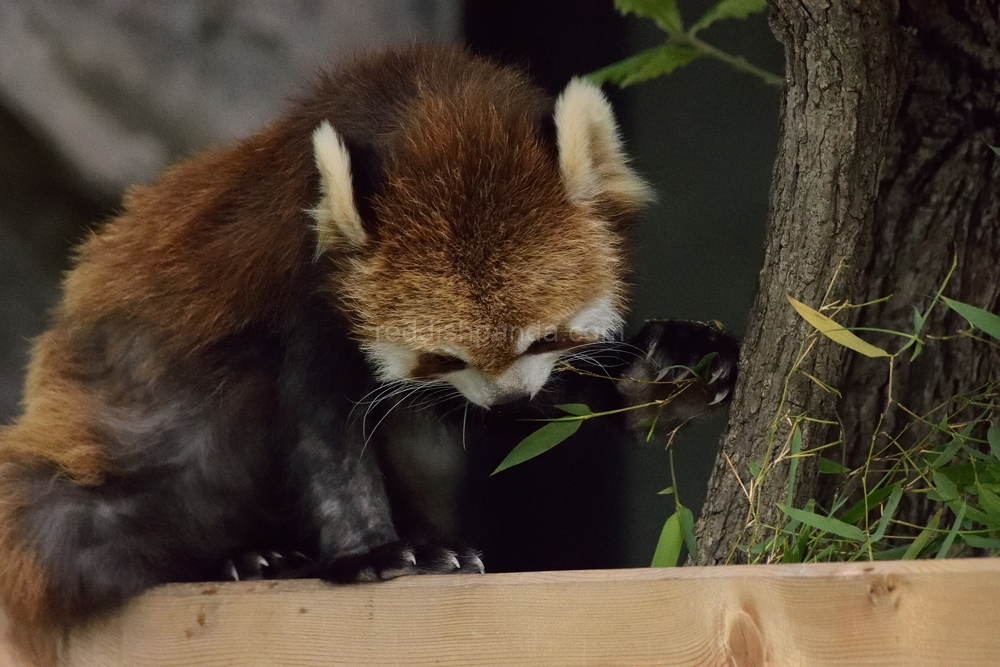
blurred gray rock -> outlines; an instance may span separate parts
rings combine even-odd
[[[309,82],[312,72],[348,55],[395,42],[457,40],[460,28],[460,0],[1,0],[0,5],[0,219],[0,425],[16,413],[30,340],[43,329],[46,311],[58,296],[58,282],[69,245],[112,210],[125,186],[148,181],[177,158],[252,132],[279,113],[287,97]]]
[[[310,72],[347,54],[405,40],[456,38],[458,30],[458,0],[287,0],[176,0],[161,2],[118,0],[5,0],[0,6],[0,92],[3,102],[47,136],[88,185],[113,195],[132,183],[147,181],[178,155],[253,131],[276,114],[287,96],[308,80]]]

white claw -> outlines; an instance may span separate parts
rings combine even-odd
[[[258,553],[256,558],[258,567],[270,567],[270,562]]]
[[[470,560],[471,563],[480,574],[485,573],[485,568],[483,563],[478,556],[473,555]]]
[[[455,554],[449,552],[449,557],[448,561],[449,561],[453,569],[457,570],[461,568],[461,564],[459,560]]]
[[[727,397],[729,393],[729,388],[718,391],[714,398],[709,405],[714,405],[719,403]]]
[[[417,560],[415,554],[411,551],[408,550],[403,553],[403,558],[412,566],[416,566]]]
[[[239,581],[239,577],[238,572],[232,560],[228,560],[226,563],[226,570],[228,574],[233,581]]]
[[[654,378],[654,381],[659,382],[668,374],[671,369],[668,367],[664,368],[657,373]]]
[[[719,378],[729,374],[725,366],[721,366],[713,372],[709,381],[709,384],[716,382]]]

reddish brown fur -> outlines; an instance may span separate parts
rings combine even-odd
[[[345,267],[332,290],[349,301],[361,340],[385,339],[385,328],[400,322],[419,323],[407,340],[432,350],[444,342],[456,342],[468,350],[475,365],[486,372],[500,373],[515,359],[512,339],[507,347],[474,332],[480,326],[495,332],[513,332],[531,326],[554,327],[592,300],[607,294],[621,306],[622,267],[620,230],[595,216],[595,212],[569,203],[551,147],[545,146],[535,127],[537,122],[525,109],[537,109],[539,115],[549,112],[541,95],[516,71],[491,69],[485,72],[463,72],[460,92],[426,89],[408,111],[401,130],[408,140],[386,166],[387,190],[373,204],[382,225],[373,249]],[[439,307],[441,293],[451,296],[450,310],[442,313]],[[441,153],[461,158],[461,164],[439,162]],[[477,220],[506,223],[476,225]],[[486,163],[482,156],[496,156]]]
[[[519,73],[470,60],[455,50],[419,50],[388,53],[321,80],[317,96],[302,101],[292,114],[239,144],[183,162],[167,171],[155,185],[132,188],[124,200],[124,212],[94,233],[80,246],[50,330],[36,341],[26,384],[23,415],[0,435],[0,594],[26,645],[38,643],[30,628],[53,628],[64,620],[51,617],[45,574],[13,530],[20,501],[16,484],[21,464],[44,461],[80,484],[98,484],[110,470],[92,431],[93,396],[79,379],[78,336],[105,318],[126,315],[132,327],[155,334],[169,353],[148,361],[139,371],[150,381],[170,368],[173,358],[199,350],[252,324],[280,327],[316,248],[308,209],[319,198],[310,134],[326,116],[349,128],[385,118],[367,112],[387,104],[364,86],[373,78],[384,79],[386,90],[420,91],[399,124],[374,128],[374,137],[405,136],[384,168],[388,186],[371,204],[382,222],[369,247],[338,256],[330,290],[346,304],[361,340],[372,340],[386,324],[432,320],[436,332],[482,323],[504,332],[531,325],[556,326],[592,299],[605,295],[622,305],[620,232],[604,219],[634,212],[636,202],[597,201],[589,209],[568,202],[552,148],[536,135],[535,118],[551,115],[551,103]],[[513,342],[500,345],[471,336],[460,340],[483,371],[500,372],[514,360]],[[437,162],[442,147],[464,159],[456,166]],[[428,329],[419,341],[431,350],[442,340]],[[474,222],[483,216],[507,221],[505,225],[479,226]],[[439,312],[440,293],[454,295],[448,312]],[[503,156],[485,163],[483,155]]]

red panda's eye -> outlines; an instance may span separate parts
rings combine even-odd
[[[595,343],[598,339],[564,328],[560,328],[552,331],[537,339],[529,345],[524,354],[539,354],[566,350],[571,348],[590,343]]]
[[[566,349],[579,343],[565,338],[560,338],[556,332],[551,332],[531,343],[524,354],[538,354]]]
[[[461,370],[467,367],[466,362],[457,357],[449,355],[433,353],[422,353],[419,357],[416,365],[409,375],[414,378],[426,378]]]

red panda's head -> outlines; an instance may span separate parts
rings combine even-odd
[[[318,252],[335,256],[338,268],[328,285],[351,322],[355,334],[381,380],[444,380],[477,405],[488,406],[519,396],[535,394],[547,380],[560,354],[570,347],[607,338],[621,329],[625,307],[622,219],[635,214],[649,198],[649,187],[629,168],[610,106],[598,88],[579,79],[571,82],[543,120],[536,110],[546,107],[542,93],[516,79],[516,89],[500,90],[495,81],[485,90],[472,84],[459,92],[418,94],[402,115],[397,137],[383,146],[381,185],[360,214],[353,187],[350,154],[338,132],[325,121],[313,132],[314,153],[321,176],[322,197],[313,212],[317,225]]]

